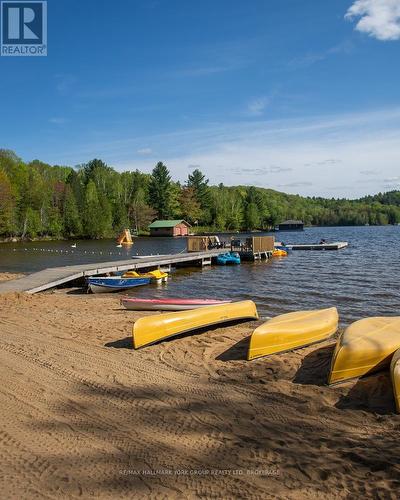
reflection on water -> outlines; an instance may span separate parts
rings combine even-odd
[[[301,232],[281,232],[274,235],[286,243],[317,242],[322,238],[332,241],[349,241],[350,245],[347,249],[336,251],[295,251],[287,258],[274,259],[268,262],[244,263],[240,266],[181,269],[173,273],[168,283],[160,286],[153,285],[132,290],[131,295],[146,297],[205,297],[243,299],[252,299],[257,303],[261,316],[269,316],[301,309],[337,306],[343,322],[373,315],[400,315],[399,270],[400,226],[387,226],[383,227],[355,227],[311,228]],[[78,241],[75,249],[71,248],[71,241],[0,244],[0,271],[30,272],[47,267],[82,263],[124,259],[136,254],[142,255],[176,253],[185,249],[186,240],[169,238],[137,238],[132,248],[117,248],[114,240],[90,241]]]

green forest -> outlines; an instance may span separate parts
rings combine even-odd
[[[0,150],[0,238],[92,238],[115,237],[125,226],[145,234],[149,224],[157,218],[185,219],[192,225],[194,231],[210,230],[227,231],[269,229],[285,219],[301,219],[308,225],[383,225],[400,223],[400,191],[393,191],[355,200],[312,197],[285,194],[271,189],[245,186],[210,186],[208,180],[200,170],[196,169],[191,172],[184,184],[173,180],[166,165],[161,162],[156,163],[151,175],[137,171],[118,172],[97,158],[76,167],[49,165],[38,160],[25,163],[11,150]]]

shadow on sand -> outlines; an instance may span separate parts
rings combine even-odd
[[[105,343],[105,347],[107,347],[121,349],[133,349],[133,345],[132,336],[128,336],[128,337],[114,341]]]
[[[395,405],[389,371],[385,372],[381,372],[367,376],[356,381],[347,394],[341,396],[335,406],[337,409],[348,410],[357,410],[384,415],[395,413]]]
[[[336,344],[322,347],[316,349],[304,357],[302,363],[293,380],[294,383],[305,385],[312,385],[323,386],[327,384],[331,361],[335,345]]]
[[[201,335],[205,333],[212,332],[221,328],[225,328],[231,326],[240,325],[249,321],[244,319],[245,320],[236,320],[228,322],[221,324],[212,325],[185,332],[178,334],[174,334],[169,337],[160,339],[150,344],[144,345],[143,348],[160,343],[164,343],[176,341],[176,340],[191,336],[196,336]],[[106,343],[105,347],[132,349],[133,347],[132,340],[132,336]],[[245,352],[244,358],[234,358],[237,359],[246,359],[247,348]],[[248,342],[248,338],[244,340]],[[241,343],[239,342],[237,345]]]
[[[242,361],[247,359],[247,355],[250,339],[250,335],[248,338],[242,339],[222,353],[215,358],[220,361],[238,361],[238,360]]]

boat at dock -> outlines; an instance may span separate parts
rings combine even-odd
[[[301,311],[293,312],[277,316],[258,327],[251,335],[247,359],[250,360],[269,355],[287,351],[303,347],[315,343],[323,341],[336,333],[338,326],[338,313],[336,307],[326,309]]]
[[[338,339],[332,361],[328,383],[333,384],[366,375],[388,366],[395,351],[400,348],[400,317],[373,317],[360,320],[353,323],[348,327]]]
[[[198,299],[162,298],[164,299],[148,299],[125,297],[121,299],[121,303],[127,310],[153,310],[176,311],[180,311],[201,308],[199,307],[204,307],[218,305],[231,303],[231,300]]]
[[[275,242],[274,247],[275,250],[282,250],[286,252],[286,253],[290,253],[288,252],[291,251],[291,248],[290,248],[282,243],[280,242]]]
[[[219,265],[232,265],[230,264],[236,265],[241,263],[241,259],[239,253],[235,252],[228,252],[221,254],[216,257],[216,263]]]
[[[153,282],[159,283],[166,282],[168,279],[168,273],[158,270],[153,270],[155,271],[151,271],[144,273],[139,273],[135,271],[128,271],[122,274],[122,278],[148,278]]]
[[[272,257],[286,257],[288,255],[288,251],[280,248],[275,248],[275,249],[272,253]]]
[[[146,285],[150,283],[150,278],[123,278],[119,276],[111,276],[107,277],[92,277],[87,280],[89,290],[93,293],[105,293],[110,292],[127,290],[139,286]]]
[[[258,319],[258,314],[256,306],[254,302],[249,300],[225,304],[209,306],[185,311],[167,313],[148,316],[141,318],[135,322],[133,329],[133,344],[135,349],[145,346],[176,335],[193,331],[201,328],[237,320],[242,320],[247,319],[251,320]]]

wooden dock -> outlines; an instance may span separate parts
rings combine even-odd
[[[332,242],[334,243],[312,244],[300,244],[286,245],[289,249],[294,250],[337,250],[345,248],[348,246],[348,242]]]
[[[101,275],[114,272],[141,269],[153,269],[181,265],[185,265],[201,266],[210,265],[212,257],[221,253],[220,249],[201,252],[195,252],[166,255],[152,256],[123,260],[50,268],[30,274],[21,278],[0,283],[0,293],[13,292],[26,292],[31,294],[47,290],[80,279],[91,276]]]

